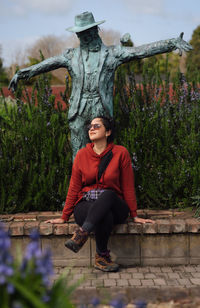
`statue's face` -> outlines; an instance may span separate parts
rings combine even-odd
[[[76,33],[78,37],[83,44],[88,44],[93,41],[98,33],[98,31],[97,27],[92,27],[94,28],[91,28],[87,30],[77,33]]]

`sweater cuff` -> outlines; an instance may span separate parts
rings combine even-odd
[[[130,214],[131,217],[133,218],[137,217],[137,211],[132,211]]]
[[[65,222],[67,222],[69,218],[68,216],[63,213],[61,217],[63,219],[64,219]]]

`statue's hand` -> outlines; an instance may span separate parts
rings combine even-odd
[[[12,91],[12,92],[16,91],[17,87],[18,80],[19,78],[17,72],[13,77],[11,81],[10,82],[8,89]]]
[[[131,39],[131,37],[129,33],[127,33],[123,35],[120,39],[121,44],[124,45],[130,41]]]
[[[174,43],[175,48],[179,50],[179,55],[182,56],[182,52],[185,51],[189,51],[193,49],[193,48],[190,44],[183,40],[183,33],[184,35],[183,31],[178,38],[174,39],[173,43]]]

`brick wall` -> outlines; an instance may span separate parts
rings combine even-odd
[[[110,239],[109,246],[113,256],[119,264],[126,265],[167,265],[190,264],[199,264],[200,260],[200,222],[191,215],[183,212],[169,211],[155,211],[139,210],[137,214],[141,217],[147,217],[155,220],[155,224],[147,224],[143,225],[134,223],[129,219],[126,223],[116,226],[114,229]],[[0,219],[5,225],[11,236],[12,246],[12,253],[15,254],[17,247],[23,252],[29,240],[28,236],[33,229],[37,228],[41,236],[41,248],[51,247],[53,255],[53,259],[55,266],[89,266],[93,264],[95,249],[95,242],[92,234],[87,242],[77,255],[64,247],[65,240],[71,237],[76,226],[72,216],[70,221],[64,224],[47,224],[43,221],[53,218],[57,218],[61,216],[61,212],[33,212],[33,213],[9,215],[0,215]]]

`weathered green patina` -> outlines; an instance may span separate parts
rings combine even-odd
[[[178,49],[180,54],[184,51],[188,51],[192,49],[191,45],[182,39],[183,33],[177,38],[174,38],[143,45],[138,47],[128,47],[124,46],[123,42],[129,39],[129,35],[125,35],[121,40],[121,45],[109,46],[104,45],[98,33],[98,25],[105,21],[95,22],[93,15],[89,12],[85,12],[75,17],[75,27],[68,28],[68,31],[75,32],[80,40],[80,46],[76,48],[72,48],[65,50],[63,54],[46,59],[40,63],[20,70],[15,74],[10,83],[9,88],[15,91],[19,79],[28,79],[39,74],[51,71],[63,67],[67,69],[72,79],[72,90],[70,100],[70,104],[68,116],[71,133],[71,143],[74,157],[78,150],[83,147],[88,141],[88,134],[85,128],[87,122],[94,117],[103,115],[109,117],[113,117],[113,97],[114,75],[116,68],[120,65],[135,59],[140,59],[163,53],[169,52]]]

